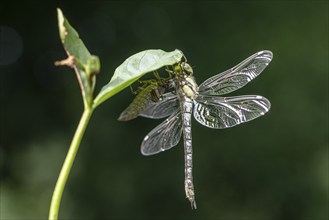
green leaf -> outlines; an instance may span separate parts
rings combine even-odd
[[[153,49],[149,50],[146,50],[133,55],[127,59],[118,67],[116,69],[113,76],[108,84],[105,85],[95,99],[93,106],[94,108],[115,94],[119,92],[127,87],[144,75],[150,72],[154,71],[163,67],[175,64],[181,61],[183,54],[180,50],[176,50],[171,52],[166,52],[162,50],[156,49],[158,50]]]
[[[86,106],[91,106],[93,99],[93,92],[96,80],[95,75],[99,72],[100,68],[100,62],[98,57],[90,54],[88,50],[80,38],[76,30],[72,28],[60,9],[57,9],[58,14],[58,18],[59,32],[60,38],[68,57],[72,59],[73,63],[69,66],[73,67],[77,74],[78,79],[82,93],[83,99]]]

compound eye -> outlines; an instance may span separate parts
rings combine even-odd
[[[185,63],[184,62],[184,67],[183,65],[184,70],[188,75],[192,75],[193,73],[193,69],[192,68],[189,64]]]

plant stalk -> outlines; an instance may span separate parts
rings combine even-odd
[[[91,116],[94,110],[87,107],[85,107],[85,109],[83,113],[73,138],[68,152],[61,170],[54,190],[51,202],[49,214],[49,220],[57,220],[62,196],[67,180],[78,150],[83,136]]]

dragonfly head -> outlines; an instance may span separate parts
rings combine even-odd
[[[183,70],[185,73],[186,74],[189,76],[193,75],[193,69],[192,68],[188,63],[184,62],[181,64]]]
[[[174,72],[179,75],[184,75],[189,76],[193,75],[193,70],[191,66],[187,63],[186,62],[182,62],[174,66]]]

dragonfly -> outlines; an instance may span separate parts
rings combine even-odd
[[[154,73],[155,79],[151,79],[142,81],[139,82],[144,85],[140,86],[137,91],[133,91],[132,86],[131,89],[133,94],[136,94],[136,96],[132,102],[120,115],[118,119],[120,121],[126,121],[131,120],[137,117],[143,112],[150,102],[155,102],[159,101],[162,97],[162,94],[167,90],[173,87],[173,83],[170,77],[170,75],[168,78],[164,78],[160,77],[159,73],[156,72]]]
[[[247,122],[265,114],[269,111],[271,104],[267,98],[257,95],[247,95],[228,97],[221,96],[232,92],[244,86],[259,75],[267,66],[271,61],[273,56],[271,51],[264,50],[256,53],[246,59],[234,67],[211,77],[198,86],[193,76],[193,70],[184,56],[180,62],[172,66],[172,71],[175,88],[175,92],[164,93],[162,99],[156,102],[149,102],[147,106],[140,116],[155,119],[169,117],[148,133],[143,140],[141,146],[141,153],[146,156],[156,154],[170,149],[178,144],[183,133],[184,147],[185,175],[184,185],[186,197],[190,202],[193,210],[197,208],[193,181],[192,168],[192,145],[191,120],[193,115],[197,122],[209,128],[218,129],[222,129],[232,127],[242,123]]]

